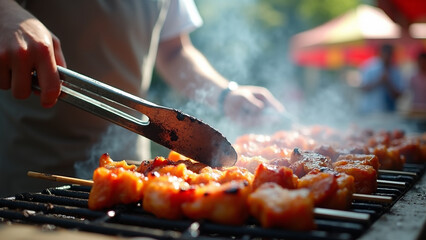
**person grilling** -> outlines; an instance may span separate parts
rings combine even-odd
[[[45,0],[22,1],[0,0],[0,89],[8,91],[0,91],[0,194],[5,196],[18,192],[40,190],[40,183],[24,176],[28,170],[74,176],[74,162],[89,159],[92,154],[98,159],[103,152],[92,148],[108,137],[117,145],[112,154],[121,158],[141,160],[150,158],[149,141],[118,127],[113,129],[110,123],[64,103],[57,103],[61,85],[56,65],[63,66],[143,98],[147,96],[154,65],[168,84],[185,95],[198,100],[213,108],[220,109],[231,119],[238,122],[262,122],[261,113],[268,108],[280,113],[285,111],[283,106],[266,88],[247,85],[229,89],[230,81],[217,72],[199,50],[192,45],[189,33],[202,25],[202,20],[193,1],[188,0],[128,1],[67,1]],[[36,96],[31,94],[31,75],[33,71],[37,72],[41,92]],[[196,99],[200,92],[207,93],[203,99]]]

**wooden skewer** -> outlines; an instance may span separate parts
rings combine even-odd
[[[87,180],[69,177],[57,175],[49,174],[45,173],[41,173],[30,171],[28,171],[27,174],[28,176],[37,178],[50,180],[60,182],[71,184],[76,184],[86,186],[91,186],[93,185],[93,181],[91,180]]]
[[[360,222],[367,222],[371,219],[369,214],[361,213],[346,211],[330,209],[322,208],[314,208],[314,213],[316,217],[322,217],[330,219],[343,220],[348,220]],[[94,182],[91,180],[85,180],[76,178],[57,175],[28,171],[27,174],[28,176],[43,179],[56,181],[71,184],[75,184],[87,186],[92,186]]]
[[[417,173],[413,172],[402,171],[388,170],[384,170],[380,169],[379,171],[378,169],[379,174],[395,174],[399,175],[414,176],[414,177],[417,176]]]

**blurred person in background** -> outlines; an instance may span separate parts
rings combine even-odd
[[[143,98],[147,96],[154,65],[167,83],[185,95],[221,111],[233,120],[242,124],[264,122],[261,116],[265,109],[283,112],[284,108],[266,88],[255,86],[240,86],[232,91],[228,90],[229,81],[218,73],[191,43],[189,33],[202,25],[202,20],[193,1],[188,0],[128,1],[72,1],[40,0],[24,1],[0,0],[0,89],[9,90],[0,92],[0,195],[4,196],[19,192],[40,190],[46,181],[26,178],[27,170],[71,176],[75,175],[74,162],[89,160],[93,155],[95,162],[106,151],[117,160],[125,159],[142,160],[151,158],[148,140],[124,129],[111,130],[111,123],[62,102],[56,103],[60,92],[60,81],[56,65],[63,66]],[[41,90],[39,96],[31,95],[31,72],[36,70]],[[94,152],[93,147],[107,137],[115,141]],[[84,169],[91,172],[95,169]],[[195,98],[202,95],[203,99]]]
[[[387,44],[385,44],[380,47],[379,56],[371,59],[361,68],[361,83],[360,87],[362,91],[360,101],[360,114],[385,113],[393,113],[396,109],[397,99],[402,95],[404,87],[402,75],[400,71],[393,61],[394,51],[394,46]]]
[[[419,111],[426,112],[426,52],[424,51],[423,51],[418,54],[417,61],[417,68],[416,72],[410,79],[409,83],[410,91],[412,95],[411,109],[414,111]]]

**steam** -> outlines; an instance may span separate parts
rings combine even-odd
[[[228,79],[237,82],[241,85],[257,85],[266,87],[292,112],[296,112],[300,103],[293,101],[298,94],[298,85],[294,77],[294,70],[292,64],[288,58],[285,36],[281,36],[282,42],[275,44],[274,39],[280,38],[278,33],[274,36],[266,35],[261,27],[248,18],[244,11],[248,9],[253,9],[257,1],[253,0],[233,1],[227,1],[200,2],[199,9],[202,16],[213,14],[219,17],[212,26],[206,21],[204,26],[191,35],[194,45],[202,51],[217,70]],[[180,101],[171,101],[166,96],[167,102],[161,102],[162,105],[175,107],[200,119],[219,130],[232,142],[239,136],[255,130],[246,128],[231,122],[229,118],[224,118],[220,113],[200,103],[184,99]],[[196,98],[201,102],[212,93],[207,90],[196,90]]]
[[[138,139],[138,135],[117,125],[110,125],[104,135],[99,140],[90,150],[87,154],[87,158],[85,161],[75,162],[74,167],[77,178],[91,179],[93,172],[99,165],[99,160],[102,154],[107,153],[115,160],[121,160],[125,159],[130,160],[141,160],[150,158],[150,152],[142,152],[140,151],[148,149],[141,146],[144,144]],[[134,148],[135,141],[139,147]]]
[[[242,0],[238,1],[220,0],[204,1],[196,1],[202,16],[213,15],[217,18],[214,24],[205,21],[204,26],[194,32],[191,37],[195,46],[200,49],[214,67],[226,78],[237,82],[241,85],[257,85],[266,87],[273,93],[275,97],[285,105],[286,109],[298,119],[300,124],[307,125],[320,124],[338,128],[345,128],[354,123],[362,127],[401,128],[407,131],[413,131],[413,126],[398,118],[386,119],[386,125],[381,117],[367,122],[364,117],[358,115],[356,105],[356,90],[347,85],[339,76],[323,74],[318,70],[310,71],[317,77],[301,76],[300,71],[289,58],[288,40],[297,29],[278,30],[272,35],[265,35],[263,30],[249,19],[242,13],[247,9],[252,8],[256,0]],[[196,97],[200,102],[191,101],[175,92],[167,89],[164,83],[154,81],[149,93],[148,100],[161,105],[178,109],[196,117],[222,132],[232,144],[238,136],[245,134],[259,131],[259,129],[247,129],[232,122],[217,111],[206,106],[203,102],[211,93],[207,90],[196,90]],[[137,135],[117,126],[112,126],[98,144],[93,148],[87,161],[77,163],[75,167],[79,176],[83,178],[91,178],[92,171],[97,167],[99,157],[106,152],[110,153],[112,158],[117,160],[126,159],[138,160],[137,154],[129,154],[128,149],[136,139],[128,136]],[[151,141],[153,156],[145,156],[144,160],[157,156],[166,156],[169,150]]]
[[[230,1],[224,0],[217,0],[209,2],[203,1],[199,8],[202,15],[212,14],[219,15],[220,19],[214,25],[210,25],[206,22],[204,26],[191,35],[194,43],[206,56],[214,67],[225,77],[238,83],[263,86],[269,89],[279,101],[283,103],[289,112],[299,120],[299,124],[306,125],[320,124],[340,129],[344,129],[354,124],[363,127],[370,127],[376,129],[388,129],[401,128],[408,132],[416,131],[414,126],[398,116],[360,116],[358,110],[359,89],[353,87],[347,84],[343,72],[350,69],[344,69],[340,72],[334,71],[323,71],[319,69],[301,69],[295,66],[289,56],[289,40],[293,33],[301,31],[298,29],[290,29],[276,30],[272,34],[265,35],[264,30],[243,14],[246,9],[255,9],[253,5],[259,3],[255,0]],[[247,129],[234,124],[228,119],[198,103],[182,101],[177,108],[196,116],[219,130],[232,142],[236,137],[249,133],[258,131],[260,129]],[[202,99],[210,93],[200,91],[196,94]],[[300,75],[301,71],[313,74],[317,76]]]

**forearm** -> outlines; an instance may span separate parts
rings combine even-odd
[[[164,79],[166,81],[174,88],[183,94],[193,99],[200,100],[216,108],[220,93],[227,87],[228,81],[215,70],[208,61],[198,50],[194,48],[190,41],[188,36],[184,35],[178,39],[170,40],[171,41],[180,41],[180,43],[174,42],[167,42],[160,45],[159,54],[157,60],[157,68]],[[172,47],[176,45],[180,47]]]

